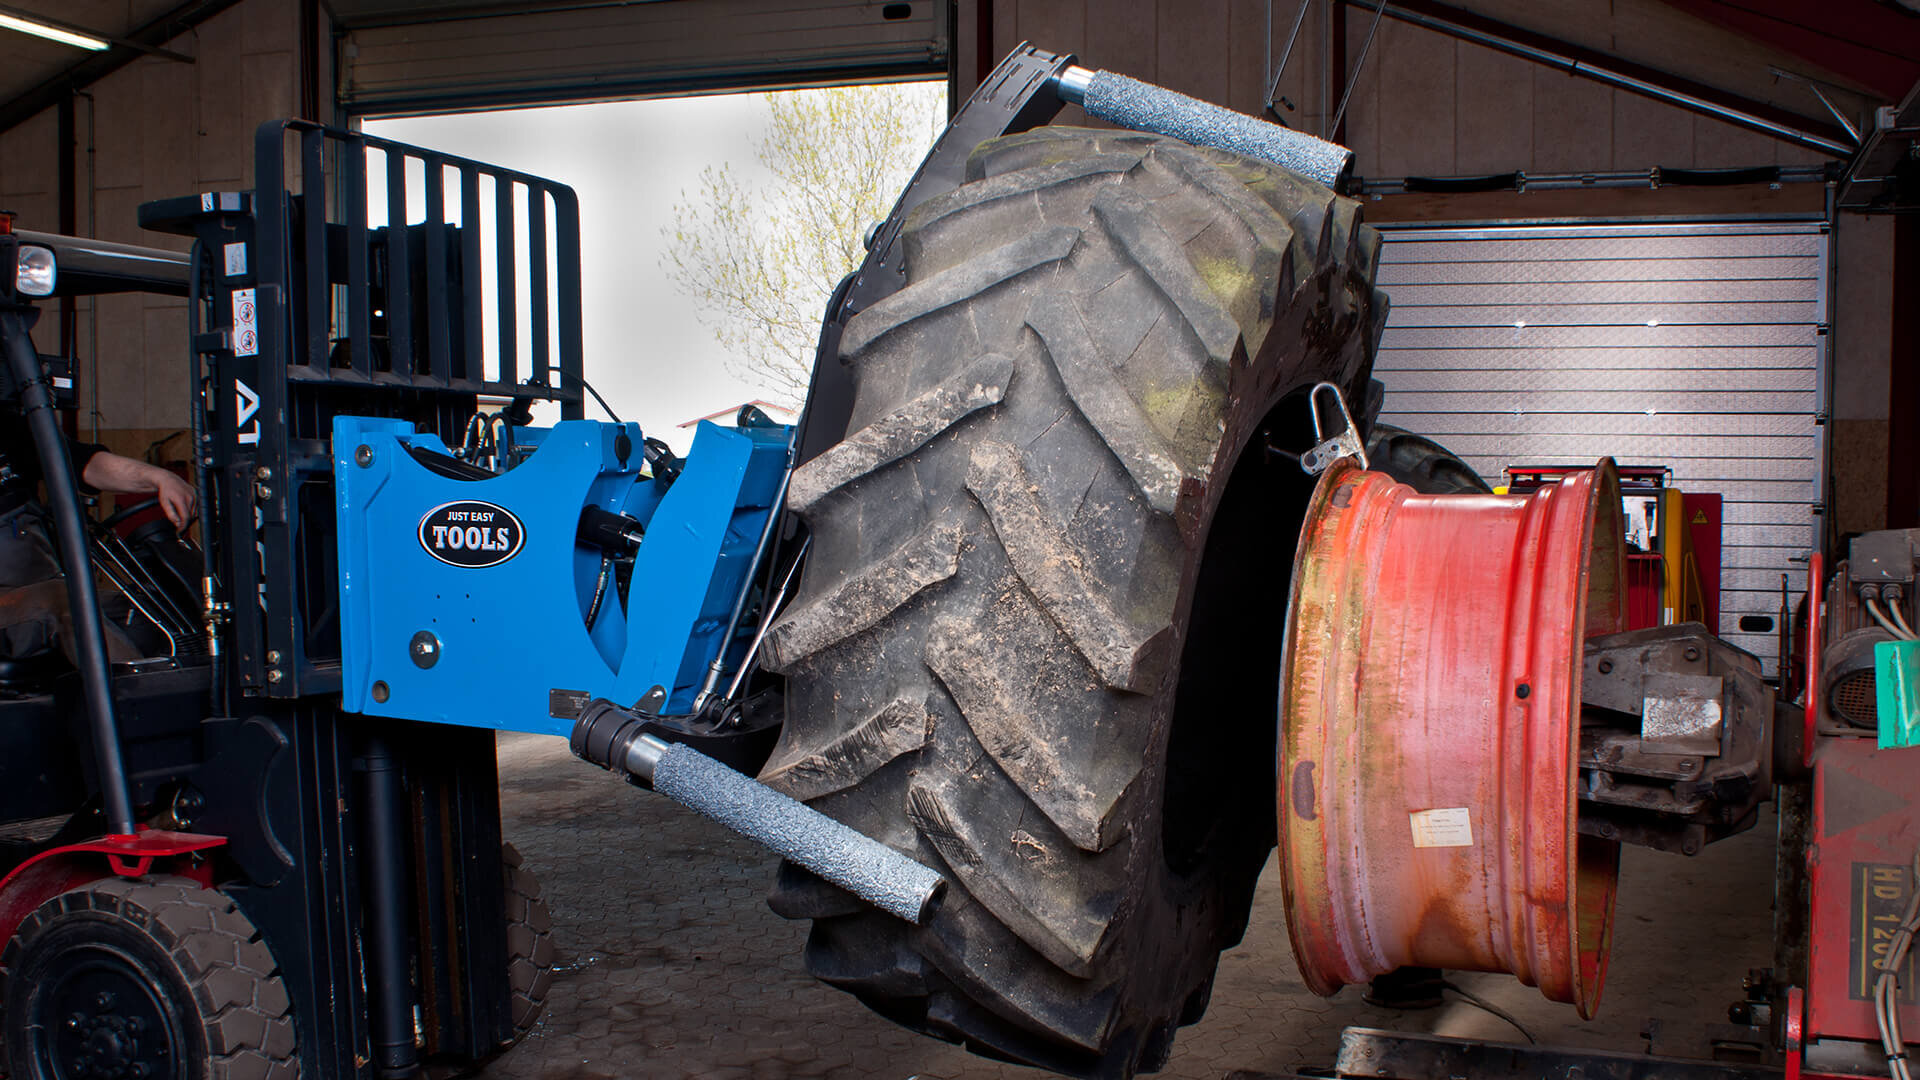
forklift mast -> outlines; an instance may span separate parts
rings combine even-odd
[[[224,887],[272,946],[293,999],[303,1070],[314,1076],[402,1075],[429,1060],[478,1061],[512,1040],[495,748],[491,731],[343,714],[332,435],[335,416],[393,418],[455,446],[485,398],[521,416],[537,401],[556,401],[565,420],[582,416],[578,202],[569,187],[524,173],[292,119],[263,125],[255,135],[255,189],[209,193],[143,204],[140,225],[193,238],[189,325],[213,671],[213,717],[203,724],[197,829],[226,836],[239,878]]]

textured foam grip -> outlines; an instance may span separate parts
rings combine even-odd
[[[763,785],[682,744],[675,744],[662,755],[653,773],[653,789],[760,843],[896,916],[916,924],[924,922],[932,902],[943,884],[940,874],[833,819]]]
[[[1081,104],[1088,114],[1126,128],[1175,137],[1190,143],[1222,149],[1270,162],[1337,189],[1344,183],[1352,166],[1353,152],[1341,146],[1112,72],[1094,72]]]

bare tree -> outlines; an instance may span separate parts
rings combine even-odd
[[[944,123],[945,86],[938,83],[909,83],[780,92],[766,95],[769,125],[754,151],[773,181],[761,185],[744,179],[726,164],[702,171],[702,190],[675,206],[674,225],[662,230],[670,244],[661,264],[681,292],[697,302],[701,320],[728,351],[733,373],[763,388],[770,400],[797,407],[806,397],[818,331],[827,300],[840,279],[860,263],[866,230],[883,219]]]

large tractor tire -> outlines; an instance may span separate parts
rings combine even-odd
[[[1391,424],[1375,423],[1365,443],[1371,469],[1384,473],[1424,494],[1491,494],[1492,490],[1469,465],[1438,442]]]
[[[1307,389],[1321,380],[1363,389],[1386,307],[1371,286],[1379,241],[1353,202],[1274,166],[1130,132],[1046,128],[981,144],[961,188],[917,207],[905,225],[907,285],[850,320],[840,343],[856,389],[848,436],[795,473],[788,502],[813,532],[801,593],[767,635],[768,663],[788,676],[788,720],[762,780],[940,870],[952,885],[927,926],[917,928],[865,905],[794,866],[784,867],[771,904],[784,916],[812,918],[808,970],[902,1024],[1005,1058],[1083,1076],[1126,1076],[1161,1064],[1176,1028],[1204,1011],[1219,953],[1243,934],[1254,883],[1274,839],[1274,697],[1291,554],[1311,481],[1290,457],[1312,444]]]

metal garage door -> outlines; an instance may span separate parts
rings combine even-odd
[[[337,16],[348,31],[337,40],[340,101],[361,115],[572,102],[945,72],[949,42],[949,0],[703,0],[697,3],[563,3],[558,0],[488,8],[474,15],[452,13],[430,0],[339,0]]]
[[[1386,228],[1379,282],[1393,301],[1375,372],[1387,388],[1382,419],[1437,439],[1459,454],[1493,485],[1512,464],[1578,464],[1610,455],[1623,464],[1668,465],[1682,490],[1722,493],[1724,501],[1721,632],[1762,659],[1772,675],[1778,648],[1773,633],[1741,632],[1740,617],[1777,615],[1782,572],[1796,594],[1804,587],[1805,555],[1815,538],[1823,456],[1827,240],[1824,223],[1805,223],[1512,227]]]

